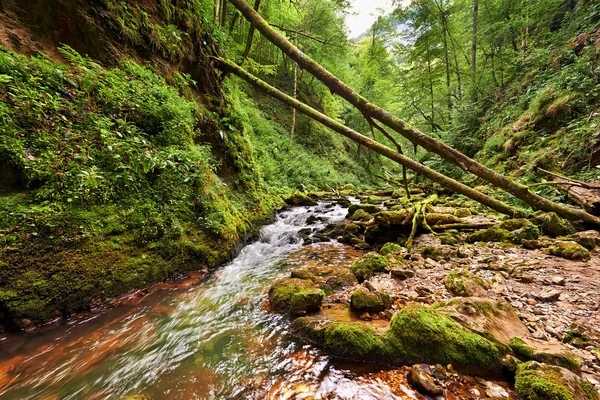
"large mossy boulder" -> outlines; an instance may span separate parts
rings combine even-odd
[[[358,209],[351,215],[350,219],[354,221],[367,221],[371,219],[372,218],[371,214],[367,213],[366,211],[362,209]]]
[[[578,243],[570,241],[558,241],[546,249],[548,254],[560,257],[571,260],[580,260],[585,261],[590,259],[591,255],[589,251]]]
[[[391,308],[391,297],[387,294],[383,292],[377,291],[372,292],[362,288],[360,288],[351,293],[350,300],[350,306],[352,310],[363,312],[379,312]]]
[[[505,242],[510,240],[510,231],[505,229],[495,226],[490,228],[478,231],[468,236],[466,240],[468,243],[483,242]]]
[[[534,240],[538,239],[540,235],[540,231],[538,227],[530,221],[526,219],[523,218],[519,219],[512,219],[506,220],[494,226],[500,229],[504,229],[510,232],[508,239],[514,243],[521,244],[523,240]]]
[[[388,331],[381,334],[371,326],[363,323],[349,323],[333,321],[321,318],[303,317],[296,319],[292,325],[292,330],[299,336],[323,349],[333,356],[348,359],[379,362],[394,365],[403,365],[416,363],[449,364],[459,367],[473,367],[500,368],[500,362],[503,355],[503,347],[463,327],[457,322],[439,313],[432,308],[416,304],[405,307],[392,317]]]
[[[515,379],[515,389],[519,395],[525,400],[599,400],[598,391],[591,384],[565,368],[551,366],[533,361],[520,364],[517,368]]]
[[[314,284],[311,280],[292,278],[286,278],[275,283],[269,290],[269,297],[271,309],[278,312],[289,312],[291,305],[293,296],[297,293],[313,288]]]
[[[556,237],[569,235],[575,233],[575,230],[571,222],[565,219],[560,217],[554,212],[543,214],[537,217],[538,224],[540,225],[543,233],[548,235],[552,237]]]
[[[298,191],[295,191],[290,197],[285,200],[288,205],[295,206],[314,206],[318,203],[306,195]]]
[[[377,272],[383,272],[388,264],[388,260],[384,257],[377,253],[373,252],[370,252],[360,258],[353,263],[350,269],[356,277],[359,282],[361,282],[371,277]]]
[[[455,366],[475,366],[490,367],[498,364],[503,354],[501,347],[489,340],[465,328],[454,320],[438,312],[434,308],[416,304],[412,304],[405,307],[392,317],[386,338],[393,354],[400,359],[410,360],[416,362],[451,364]]]
[[[468,297],[471,296],[485,296],[488,290],[491,286],[489,282],[475,275],[469,271],[464,269],[457,269],[459,270],[454,270],[445,278],[444,283],[447,290],[454,296]]]
[[[316,312],[320,310],[325,294],[323,290],[316,288],[304,290],[295,293],[292,297],[290,303],[290,315],[295,316]]]
[[[405,248],[399,244],[394,242],[388,242],[382,246],[379,252],[380,255],[385,256],[389,254],[395,255],[398,254],[402,254],[406,252]]]

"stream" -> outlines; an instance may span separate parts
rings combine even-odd
[[[181,284],[167,290],[160,290],[118,307],[72,319],[50,329],[42,329],[34,333],[0,334],[0,399],[103,399],[107,398],[166,399],[379,399],[415,398],[408,387],[404,397],[397,397],[383,381],[366,377],[368,373],[382,369],[375,366],[335,362],[318,350],[297,341],[288,334],[289,318],[266,311],[265,301],[271,282],[290,275],[280,261],[303,248],[297,232],[307,227],[306,219],[313,214],[323,218],[313,229],[344,219],[347,209],[337,205],[321,202],[315,207],[297,207],[280,212],[272,223],[263,227],[258,240],[246,246],[234,260],[212,273],[199,283]],[[333,243],[311,245],[344,262],[344,244]]]

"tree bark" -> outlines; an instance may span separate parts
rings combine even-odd
[[[473,30],[472,37],[471,58],[471,62],[472,98],[471,97],[472,103],[477,103],[476,77],[477,67],[476,69],[477,55],[477,42],[478,20],[478,10],[479,0],[474,0],[473,5]]]
[[[252,47],[253,40],[255,29],[255,25],[250,20],[251,24],[248,33],[248,35],[245,48],[242,54],[242,55],[240,63],[241,65],[246,59],[249,55]],[[261,0],[255,0],[254,7],[253,11],[254,10],[258,16],[258,12],[260,5]],[[237,7],[237,4],[232,2],[233,5]]]
[[[250,84],[290,106],[296,109],[303,114],[313,119],[338,133],[412,170],[456,192],[464,195],[490,208],[506,215],[524,217],[525,213],[448,177],[397,152],[347,127],[307,105],[280,91],[227,60],[219,59],[219,67],[238,76]]]
[[[339,79],[294,46],[283,36],[270,27],[262,17],[243,0],[229,0],[233,5],[259,30],[266,39],[274,43],[287,55],[298,63],[299,67],[306,70],[324,83],[332,93],[337,94],[359,109],[363,114],[379,121],[396,131],[415,144],[439,155],[443,158],[456,164],[464,170],[480,177],[529,204],[532,208],[546,211],[553,211],[565,218],[572,220],[581,220],[590,225],[600,226],[600,219],[582,210],[558,204],[529,191],[527,187],[512,180],[475,161],[440,141],[426,135],[372,103],[357,93]]]

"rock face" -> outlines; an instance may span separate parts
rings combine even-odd
[[[350,305],[351,309],[356,311],[379,312],[383,311],[391,307],[391,297],[385,293],[377,291],[372,292],[361,288],[354,291],[350,297]]]
[[[533,361],[518,365],[515,380],[515,388],[518,394],[525,400],[598,400],[598,393],[594,387],[589,383],[583,380],[578,376],[565,368],[550,366]]]
[[[454,296],[460,296],[464,297],[473,296],[485,296],[490,286],[489,282],[476,276],[467,270],[462,269],[458,270],[454,270],[444,281],[445,286],[450,293]]]
[[[361,282],[372,277],[374,273],[379,272],[383,272],[389,261],[384,257],[374,252],[370,252],[365,255],[354,262],[350,268],[353,274],[355,275],[359,282]]]

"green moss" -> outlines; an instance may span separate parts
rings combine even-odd
[[[496,227],[492,227],[474,233],[468,236],[466,240],[468,243],[483,242],[503,242],[509,240],[510,236],[510,232],[508,230]]]
[[[363,281],[370,278],[375,272],[383,272],[389,261],[384,257],[374,252],[370,252],[360,258],[353,263],[350,269],[354,275],[355,275],[359,282]]]
[[[349,269],[343,268],[337,272],[336,276],[331,278],[326,281],[326,286],[331,289],[336,290],[356,285],[358,283],[357,279],[353,273]]]
[[[302,269],[304,270],[298,270],[292,271],[291,276],[291,278],[295,278],[303,280],[309,280],[314,282],[316,278],[314,274],[308,270]]]
[[[518,219],[511,219],[503,221],[495,226],[499,227],[497,228],[504,229],[510,231],[514,231],[528,226],[532,224],[529,220],[522,218]]]
[[[414,304],[405,307],[394,315],[390,323],[390,328],[386,335],[386,339],[397,354],[403,354],[405,358],[419,362],[441,363],[445,364],[449,363],[456,366],[491,366],[499,363],[502,355],[500,350],[495,344],[480,336],[464,328],[453,320],[438,313],[433,309]]]
[[[387,242],[389,243],[384,244],[380,250],[379,253],[380,255],[385,256],[388,254],[396,254],[401,253],[404,251],[404,247],[401,246],[397,243],[391,242]]]
[[[337,356],[353,358],[359,359],[365,357],[370,359],[378,355],[386,355],[387,351],[386,346],[383,340],[371,326],[363,323],[350,323],[334,322],[327,325],[323,330],[324,346],[325,350]]]
[[[433,258],[439,255],[441,253],[440,252],[437,246],[424,246],[420,248],[420,252],[423,257]]]
[[[290,303],[290,315],[299,315],[307,313],[316,312],[321,308],[321,305],[325,296],[324,290],[314,288],[314,289],[303,290],[295,293],[292,295]]]
[[[509,343],[509,346],[514,353],[519,356],[523,357],[528,360],[533,359],[533,349],[525,344],[523,340],[517,337],[512,337]]]
[[[445,232],[443,233],[438,235],[438,237],[443,245],[454,245],[462,242],[458,234],[449,232]]]
[[[576,232],[572,224],[567,220],[558,216],[555,212],[549,212],[551,213],[543,214],[537,218],[539,223],[540,223],[543,233],[553,237],[565,236]]]
[[[286,198],[286,202],[288,205],[297,206],[315,206],[317,203],[309,197],[306,195],[300,192],[296,191],[287,199]]]
[[[350,218],[351,220],[358,221],[367,221],[372,218],[371,214],[367,213],[364,209],[359,209],[354,212]]]
[[[295,294],[311,288],[314,284],[312,281],[293,278],[286,278],[275,283],[269,290],[269,296],[271,308],[276,311],[284,312],[288,312],[291,306],[292,298]]]
[[[460,208],[455,211],[454,216],[461,218],[468,217],[472,215],[472,212],[467,208]]]
[[[519,229],[510,232],[510,240],[514,243],[521,244],[523,240],[536,240],[540,237],[540,232],[538,227],[531,223]]]
[[[354,215],[357,210],[362,210],[369,214],[373,214],[382,211],[381,208],[375,205],[369,204],[351,204],[348,208],[348,215],[350,216]]]
[[[569,242],[562,241],[558,242],[555,242],[552,246],[548,247],[547,252],[552,255],[572,260],[589,260],[591,256],[590,252],[585,248],[579,244],[575,242]]]
[[[515,388],[518,394],[526,400],[573,400],[575,399],[568,387],[564,382],[559,373],[548,367],[533,368],[534,364],[528,363],[519,365],[515,379]]]
[[[351,293],[350,300],[350,308],[357,311],[379,312],[391,307],[391,299],[389,295],[385,293],[377,291],[373,292],[362,289],[358,289]]]

